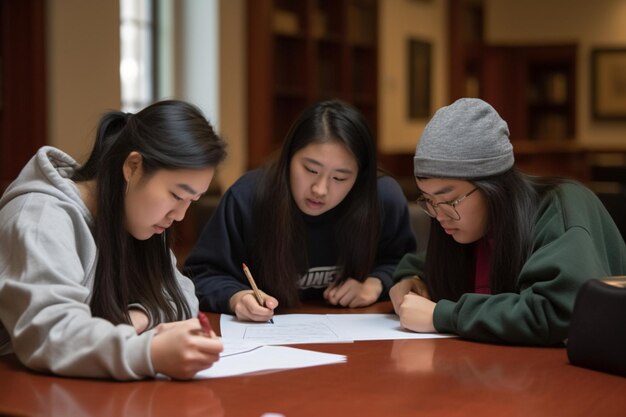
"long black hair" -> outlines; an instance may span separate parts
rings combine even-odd
[[[492,294],[517,291],[517,277],[531,253],[533,226],[537,211],[544,196],[565,180],[558,178],[529,176],[513,168],[504,173],[489,177],[469,179],[486,197],[488,213],[487,232],[495,241],[490,270],[490,286]],[[430,295],[435,302],[441,299],[457,300],[462,294],[474,291],[474,244],[460,244],[446,234],[435,218],[431,222],[424,275],[425,275]]]
[[[362,114],[349,104],[336,100],[318,102],[305,110],[291,126],[283,144],[278,158],[266,167],[255,197],[255,210],[257,230],[254,251],[255,274],[261,287],[277,297],[283,306],[297,305],[299,301],[296,277],[308,269],[306,255],[306,238],[303,217],[291,194],[290,181],[290,164],[293,156],[296,152],[312,143],[338,143],[343,145],[355,156],[358,166],[358,174],[355,184],[339,206],[339,218],[336,224],[336,241],[338,253],[338,264],[341,269],[337,282],[342,282],[351,277],[361,281],[365,279],[375,260],[380,224],[377,191],[377,164],[373,136]]]
[[[173,321],[190,318],[191,312],[176,281],[174,267],[171,260],[169,238],[166,234],[153,236],[146,240],[137,240],[126,231],[124,205],[126,181],[123,175],[123,165],[129,154],[134,151],[142,155],[143,178],[148,178],[158,170],[199,169],[217,166],[225,157],[225,145],[198,108],[188,103],[174,100],[156,102],[135,114],[119,112],[109,112],[103,115],[98,126],[95,143],[87,162],[75,172],[72,178],[75,182],[95,180],[97,211],[95,215],[94,233],[98,254],[94,285],[90,304],[93,315],[104,318],[115,324],[130,323],[128,308],[129,304],[140,303],[155,321]]]

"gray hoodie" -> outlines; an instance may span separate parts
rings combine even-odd
[[[131,325],[114,325],[106,320],[92,316],[89,305],[95,274],[97,251],[92,233],[93,219],[70,178],[78,165],[70,156],[53,147],[43,147],[33,157],[0,199],[0,354],[15,353],[21,362],[31,369],[69,376],[94,377],[109,377],[126,380],[142,378],[155,375],[150,356],[150,346],[154,331],[150,330],[138,335]],[[175,258],[172,253],[172,260],[179,284],[193,315],[197,314],[198,306],[192,282],[177,271]]]

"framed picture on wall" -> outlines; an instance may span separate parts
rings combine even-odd
[[[431,43],[411,38],[408,41],[408,53],[407,57],[408,61],[408,119],[422,119],[430,117],[431,113],[431,92],[430,88],[431,82]]]
[[[626,48],[596,48],[591,51],[591,109],[593,118],[597,120],[621,120],[626,121]]]

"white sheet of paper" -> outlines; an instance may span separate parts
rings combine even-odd
[[[418,333],[406,330],[401,327],[399,317],[394,314],[329,314],[328,317],[334,329],[356,341],[375,340],[416,339],[456,337],[454,335],[435,333]]]
[[[238,321],[234,316],[226,315],[221,315],[220,323],[223,340],[238,340],[261,345],[273,345],[311,343],[328,343],[373,340],[418,339],[455,337],[454,335],[434,333],[418,333],[406,330],[401,328],[399,318],[394,314],[288,314],[274,316],[274,324],[245,322]]]
[[[221,339],[224,349],[220,354],[220,358],[239,354],[251,351],[256,349],[262,345],[262,344],[250,342],[249,341],[233,339]]]
[[[223,340],[240,340],[261,345],[278,345],[291,344],[352,342],[351,338],[346,336],[333,325],[326,315],[314,314],[297,314],[275,315],[273,324],[265,322],[261,323],[239,321],[234,316],[221,314],[220,327]]]
[[[416,339],[454,337],[454,335],[431,333],[416,333],[402,329],[398,317],[393,314],[289,314],[274,316],[274,324],[264,323],[240,322],[233,316],[221,314],[220,323],[224,348],[219,360],[210,368],[196,374],[195,379],[213,378],[248,374],[258,372],[273,371],[330,364],[343,363],[347,360],[344,355],[330,354],[282,346],[270,345],[308,343],[329,343],[371,340]]]
[[[257,372],[281,370],[324,365],[342,363],[346,363],[346,356],[313,351],[282,346],[262,346],[249,351],[220,358],[212,367],[199,372],[195,375],[194,379],[203,379],[242,375]]]

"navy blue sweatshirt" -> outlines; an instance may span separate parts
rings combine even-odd
[[[255,232],[254,216],[255,192],[263,171],[255,170],[245,174],[226,191],[186,262],[185,273],[194,281],[201,310],[230,314],[229,300],[237,292],[250,289],[242,269],[242,262],[249,262],[252,256]],[[383,286],[382,298],[387,297],[389,288],[393,284],[392,274],[397,264],[404,254],[416,252],[416,243],[410,224],[406,200],[397,182],[389,176],[378,177],[378,195],[381,219],[381,229],[375,265],[368,275],[380,279]],[[301,299],[322,298],[323,291],[335,278],[340,269],[337,263],[337,252],[335,236],[335,227],[337,220],[337,207],[319,216],[309,216],[302,213],[307,237],[308,270],[303,276],[294,277],[300,291]],[[248,265],[254,274],[254,265]]]

